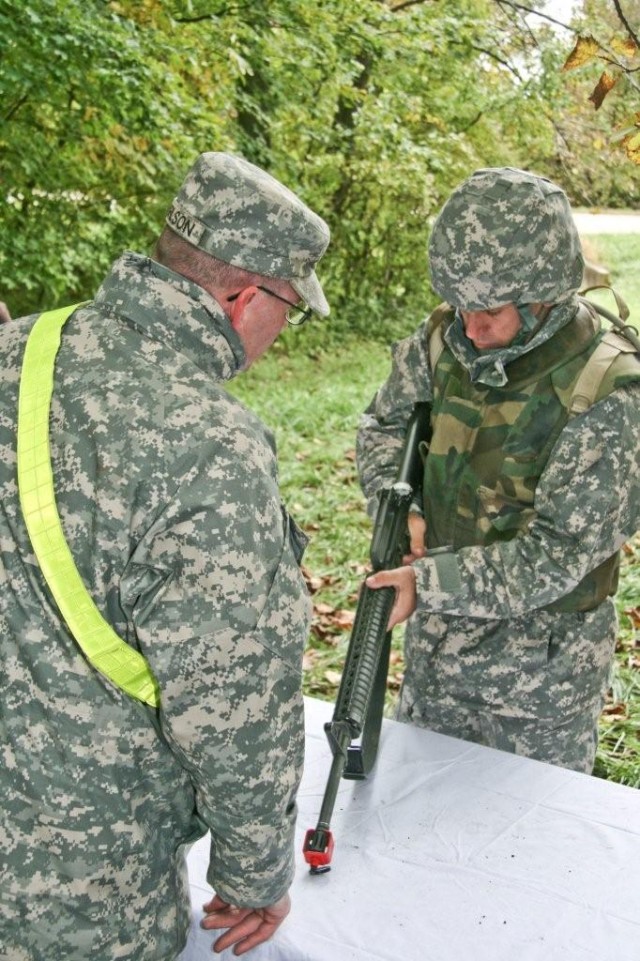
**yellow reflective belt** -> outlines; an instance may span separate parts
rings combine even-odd
[[[37,319],[26,342],[20,381],[17,434],[17,468],[20,503],[33,549],[45,579],[67,625],[89,662],[112,683],[134,698],[157,708],[160,701],[159,688],[146,659],[121,639],[100,613],[86,588],[78,571],[63,532],[56,504],[49,443],[49,417],[54,378],[54,363],[60,344],[62,327],[71,314],[80,304],[41,314]]]

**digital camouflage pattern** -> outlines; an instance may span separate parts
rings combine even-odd
[[[314,269],[329,243],[329,229],[324,221],[300,201],[298,197],[267,173],[239,157],[223,153],[209,152],[200,155],[188,174],[167,215],[167,225],[190,243],[225,262],[258,274],[286,279],[313,310],[321,316],[329,314],[329,307]]]
[[[278,488],[273,440],[257,417],[218,386],[242,367],[245,351],[217,303],[202,288],[144,257],[129,253],[118,260],[92,303],[67,321],[57,362],[51,421],[53,471],[61,520],[85,584],[114,629],[147,658],[162,692],[158,713],[127,697],[91,669],[59,619],[30,550],[20,512],[16,486],[15,427],[20,364],[32,317],[0,327],[3,364],[0,376],[0,546],[0,645],[3,696],[0,705],[3,858],[0,867],[0,957],[5,961],[88,961],[168,961],[182,951],[190,919],[183,847],[209,829],[213,838],[209,883],[233,904],[257,906],[274,903],[292,881],[295,799],[304,753],[300,663],[309,625],[310,603],[298,565],[304,540],[283,508]]]
[[[640,482],[639,423],[640,358],[630,353],[615,361],[591,407],[569,418],[568,409],[575,381],[602,335],[581,322],[573,290],[564,291],[567,296],[551,310],[539,331],[518,336],[504,349],[476,352],[450,306],[444,305],[412,335],[394,346],[391,373],[362,418],[357,445],[359,477],[373,512],[378,489],[393,482],[407,421],[416,402],[430,403],[433,439],[425,464],[424,512],[428,522],[427,547],[438,552],[416,561],[417,610],[407,625],[405,639],[406,672],[397,717],[432,729],[590,773],[596,750],[597,723],[606,691],[616,635],[615,607],[606,595],[615,580],[615,555],[639,527]],[[477,270],[469,257],[477,234],[469,224],[471,240],[460,230],[454,265],[465,266],[471,282],[482,281],[472,289],[487,291],[483,277],[501,276],[502,248],[488,246]],[[510,288],[503,286],[497,302],[540,301],[520,260],[520,282],[514,262]],[[529,227],[518,218],[517,225],[536,239],[536,250],[548,250],[534,219]],[[502,237],[500,213],[512,214],[498,193],[494,219]],[[435,363],[433,330],[443,327],[443,349]],[[432,249],[443,235],[436,224]],[[556,280],[563,288],[562,269],[557,268]],[[521,232],[513,240],[522,252]]]
[[[489,168],[476,171],[452,193],[436,219],[429,244],[429,259],[432,286],[442,299],[453,306],[475,310],[508,304],[558,303],[580,288],[584,266],[579,237],[572,218],[570,204],[563,190],[552,182],[529,172],[512,168]]]

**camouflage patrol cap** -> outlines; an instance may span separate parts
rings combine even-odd
[[[208,152],[200,155],[188,173],[166,217],[168,227],[190,243],[222,261],[263,276],[286,279],[306,303],[320,316],[328,315],[329,307],[314,269],[327,247],[330,235],[328,226],[291,191],[267,173],[243,159],[226,153]]]
[[[453,192],[436,219],[429,244],[429,256],[432,286],[442,298],[454,306],[470,310],[479,310],[508,304],[556,303],[571,296],[581,285],[584,264],[578,235],[567,196],[561,188],[550,181],[527,171],[507,167],[479,169]]]

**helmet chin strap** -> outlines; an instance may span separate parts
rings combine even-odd
[[[542,304],[538,305],[540,309],[534,312],[531,304],[517,304],[516,306],[522,325],[521,335],[524,343],[528,342],[531,338],[540,328],[546,319],[553,305]]]
[[[518,304],[517,307],[518,313],[524,330],[530,333],[534,331],[541,322],[541,318],[534,313],[530,304]]]

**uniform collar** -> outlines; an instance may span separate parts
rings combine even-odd
[[[166,344],[174,350],[186,356],[202,370],[220,380],[229,380],[237,374],[245,360],[244,348],[225,313],[215,299],[201,287],[148,257],[127,251],[116,261],[96,294],[95,302],[100,308],[116,315],[141,330],[151,338]]]

